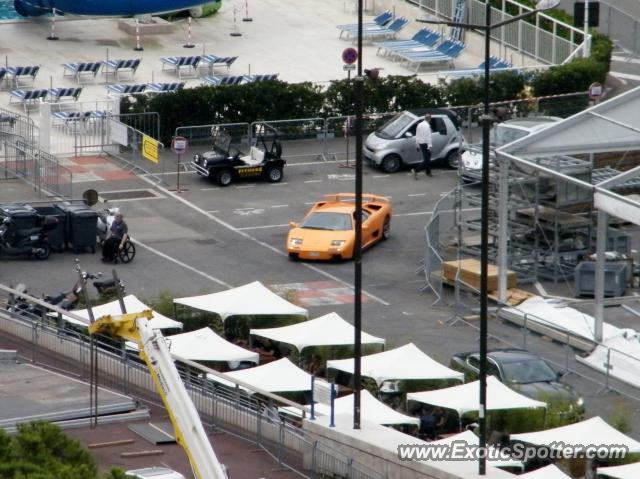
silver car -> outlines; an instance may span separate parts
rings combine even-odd
[[[457,168],[461,141],[460,126],[457,116],[451,111],[443,109],[431,109],[427,110],[403,111],[395,116],[376,131],[368,136],[363,147],[363,157],[371,165],[379,167],[384,171],[390,173],[399,171],[402,167],[416,165],[422,161],[422,155],[415,142],[415,134],[418,123],[423,120],[425,113],[431,113],[431,127],[433,134],[432,162],[439,161],[452,168]]]

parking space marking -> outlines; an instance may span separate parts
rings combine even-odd
[[[211,211],[206,211],[211,214],[219,213],[219,210],[209,210]]]
[[[375,179],[382,179],[390,177],[390,175],[372,175],[372,178]]]
[[[242,227],[236,228],[240,231],[242,231],[263,229],[275,228],[286,227],[290,226],[287,224],[278,224],[274,225],[266,225],[260,226]]]
[[[322,180],[308,180],[304,181],[304,183],[320,183],[324,181]]]
[[[211,187],[207,188],[200,188],[200,191],[216,191],[222,189],[219,187]]]
[[[221,226],[226,228],[255,243],[260,245],[281,256],[286,257],[289,255],[280,249],[273,246],[252,236],[246,232],[240,230],[232,225],[209,213],[205,210],[175,193],[161,186],[157,185],[151,180],[147,178],[142,178],[147,182],[179,202],[192,209],[200,213]],[[305,263],[299,263],[299,265],[340,283],[352,289],[353,285],[346,281],[313,265]],[[363,290],[362,294],[385,306],[389,306],[390,303],[374,295]],[[192,268],[186,264],[185,267]],[[198,274],[207,274],[202,272]]]
[[[394,217],[413,216],[422,215],[431,215],[434,213],[431,211],[424,211],[423,212],[419,212],[399,213],[394,213],[393,216]]]
[[[242,189],[253,188],[257,185],[253,184],[249,184],[251,185],[240,185],[234,187],[237,189]]]
[[[426,196],[426,193],[418,193],[416,194],[408,194],[408,197],[415,197],[422,196]]]
[[[233,210],[235,211],[242,211],[253,210],[256,208],[252,207],[249,207],[245,208],[237,208]]]
[[[290,205],[286,204],[281,204],[279,205],[272,205],[271,208],[280,208],[287,207]]]
[[[290,184],[287,182],[281,182],[279,183],[268,183],[270,187],[271,186],[284,186]]]
[[[191,266],[168,255],[152,247],[140,242],[140,241],[132,238],[132,240],[136,245],[141,247],[169,261],[210,280],[218,284],[227,288],[232,288],[232,286],[225,282]]]

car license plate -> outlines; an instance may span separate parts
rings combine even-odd
[[[320,255],[320,253],[318,252],[310,252],[310,256],[313,257],[319,257]]]

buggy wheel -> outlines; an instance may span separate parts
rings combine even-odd
[[[283,170],[281,166],[271,166],[273,167],[269,167],[267,171],[267,175],[269,182],[273,183],[277,183],[281,181],[283,177]]]
[[[135,245],[129,239],[124,243],[123,248],[119,250],[118,255],[119,258],[122,263],[127,263],[131,262],[134,258],[136,253]]]
[[[219,170],[216,175],[216,180],[219,185],[225,187],[223,186],[228,186],[232,183],[233,179],[233,176],[231,170],[227,168],[226,168]]]

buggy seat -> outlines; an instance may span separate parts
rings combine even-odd
[[[262,150],[252,145],[249,155],[241,157],[241,159],[246,165],[251,166],[257,166],[263,163],[265,156],[265,152]]]

